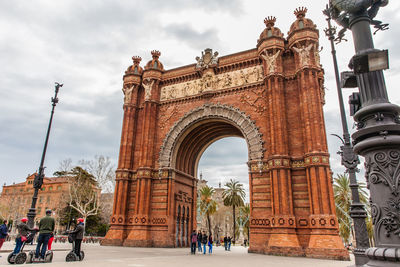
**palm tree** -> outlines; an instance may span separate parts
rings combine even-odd
[[[230,181],[225,184],[226,189],[225,189],[223,193],[224,205],[227,206],[232,206],[233,210],[233,243],[235,243],[236,235],[236,218],[235,209],[236,207],[240,207],[244,205],[245,192],[243,188],[243,184],[241,184],[237,181],[231,179]]]
[[[217,204],[215,200],[212,199],[212,195],[213,195],[215,191],[214,188],[208,186],[204,186],[204,187],[200,189],[200,211],[204,216],[204,213],[207,217],[208,226],[209,234],[211,234],[211,226],[210,215],[211,215],[216,212],[217,208]]]
[[[338,174],[334,179],[333,189],[334,193],[334,198],[336,206],[336,213],[338,218],[339,224],[339,232],[345,243],[349,243],[350,233],[354,232],[353,231],[352,220],[349,214],[352,201],[350,185],[350,182],[347,174]],[[368,207],[368,194],[365,189],[366,187],[364,183],[359,183],[359,192],[360,202]]]

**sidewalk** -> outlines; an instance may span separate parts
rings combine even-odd
[[[197,252],[195,256],[190,254],[190,248],[143,248],[121,247],[105,247],[98,244],[82,244],[82,248],[86,255],[84,261],[80,262],[66,263],[65,257],[71,248],[70,243],[55,243],[53,247],[55,249],[54,258],[52,263],[36,264],[34,265],[63,266],[79,266],[108,267],[115,266],[122,267],[126,266],[133,267],[177,267],[181,266],[196,267],[214,266],[229,267],[256,267],[260,266],[267,267],[303,267],[346,267],[354,264],[354,261],[349,262],[313,259],[296,257],[282,257],[247,253],[247,249],[243,247],[232,247],[230,251],[225,251],[223,247],[215,247],[212,255],[208,254],[204,255]],[[0,266],[8,265],[7,260],[8,253],[4,253],[2,249],[1,253]],[[6,242],[2,248],[6,250],[10,250],[14,247],[14,242]],[[35,248],[35,246],[27,246],[27,251]]]

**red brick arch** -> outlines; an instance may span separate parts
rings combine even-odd
[[[210,143],[226,136],[237,136],[246,139],[249,154],[250,220],[250,252],[284,255],[345,259],[349,257],[338,234],[338,226],[335,211],[323,112],[324,96],[324,72],[319,62],[318,31],[312,21],[305,17],[306,9],[300,8],[295,11],[296,18],[286,39],[275,25],[275,17],[265,18],[266,27],[258,39],[256,48],[221,57],[210,49],[205,49],[195,63],[166,71],[160,61],[161,52],[152,50],[152,58],[143,69],[140,65],[141,57],[133,57],[133,65],[128,68],[124,76],[124,114],[111,227],[102,244],[109,245],[169,247],[189,246],[188,234],[196,227],[197,174],[196,170],[199,158]]]

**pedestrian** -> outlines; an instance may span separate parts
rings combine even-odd
[[[209,252],[209,254],[212,254],[212,250],[213,244],[212,234],[210,233],[208,240]]]
[[[17,225],[17,229],[18,233],[15,240],[16,244],[15,249],[14,247],[13,255],[15,255],[19,253],[23,243],[24,242],[27,240],[27,235],[29,231],[34,231],[34,229],[30,228],[27,224],[28,219],[26,218],[22,218],[20,223]]]
[[[244,246],[247,247],[247,239],[244,239]]]
[[[46,210],[46,215],[42,218],[41,219],[39,223],[39,234],[37,242],[35,257],[36,261],[44,262],[45,255],[47,248],[49,240],[55,228],[55,221],[53,217],[51,217],[52,211],[49,209]]]
[[[198,250],[200,252],[202,252],[202,245],[201,247],[202,236],[201,232],[199,229],[197,236]]]
[[[225,236],[223,240],[224,240],[223,243],[224,241],[224,245],[225,251],[227,251],[228,245],[228,240],[226,236]]]
[[[191,235],[191,254],[195,254],[196,252],[196,251],[197,235],[196,230],[193,230],[193,231]]]
[[[201,242],[203,246],[203,254],[206,254],[206,246],[208,242],[208,237],[205,232],[204,230],[202,234],[202,238]]]
[[[74,248],[74,252],[79,258],[81,261],[81,252],[80,254],[81,249],[81,245],[84,233],[84,219],[82,218],[78,218],[77,221],[78,223],[73,231],[71,232],[70,233],[74,235],[74,240],[75,244]]]
[[[231,243],[231,238],[229,235],[227,240],[228,242],[228,251],[230,251]]]
[[[7,220],[4,220],[2,225],[0,227],[0,250],[5,240],[8,235],[8,233]]]

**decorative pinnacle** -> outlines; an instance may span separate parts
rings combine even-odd
[[[272,16],[269,16],[264,19],[264,23],[265,23],[268,29],[269,29],[274,26],[274,25],[276,21],[276,17]]]
[[[304,17],[308,10],[306,7],[298,7],[300,8],[296,8],[296,11],[295,9],[294,13],[298,19],[300,19]]]
[[[140,56],[133,56],[132,58],[134,65],[139,65],[142,59]]]
[[[152,50],[151,52],[153,59],[158,59],[160,57],[161,53],[160,51],[156,50]]]

